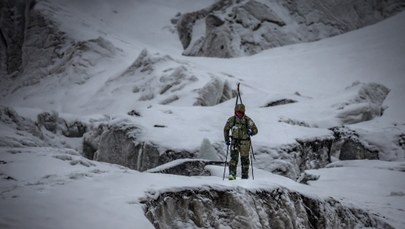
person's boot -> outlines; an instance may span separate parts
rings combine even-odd
[[[236,180],[236,171],[230,171],[229,174],[228,179],[231,180]]]
[[[243,173],[241,178],[244,179],[248,179],[250,177],[247,175],[243,175]]]

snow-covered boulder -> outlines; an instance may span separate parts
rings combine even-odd
[[[94,154],[94,160],[117,164],[136,170],[143,171],[157,166],[159,162],[159,152],[154,145],[138,141],[137,138],[142,131],[135,125],[125,120],[120,120],[115,123],[108,125],[100,136],[97,150]]]
[[[156,173],[162,173],[178,175],[189,176],[209,176],[211,175],[210,171],[205,169],[206,164],[207,165],[218,164],[207,160],[197,159],[178,159],[159,166],[149,170],[147,170],[147,172]]]
[[[338,111],[337,117],[341,120],[342,124],[352,124],[367,121],[379,116],[383,115],[384,109],[383,103],[390,90],[383,85],[375,83],[362,83],[356,82],[350,87],[346,90],[356,91],[355,95],[347,101],[343,103],[334,105]]]

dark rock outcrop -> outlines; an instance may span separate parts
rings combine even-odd
[[[44,127],[47,130],[54,133],[60,133],[67,137],[83,137],[88,128],[86,124],[78,120],[69,121],[58,116],[60,115],[56,112],[43,112],[37,115],[37,122],[40,127]]]
[[[366,143],[361,141],[358,134],[353,130],[346,127],[336,127],[331,129],[334,133],[335,138],[333,145],[331,149],[331,157],[334,157],[340,160],[345,160],[366,159],[379,159],[379,151],[376,149],[371,147]]]
[[[256,149],[255,153],[258,160],[255,161],[255,166],[273,173],[288,177],[294,180],[301,179],[305,170],[323,168],[328,164],[336,160],[358,160],[365,159],[370,160],[379,159],[379,154],[381,153],[378,148],[371,145],[366,142],[362,141],[356,131],[344,126],[331,128],[333,136],[308,139],[296,139],[297,143],[296,144],[284,145],[280,147],[272,149],[264,147]]]
[[[284,188],[277,188],[273,190],[262,190],[252,191],[239,187],[237,189],[217,190],[207,187],[174,192],[166,192],[156,196],[156,193],[149,193],[150,197],[144,200],[146,216],[156,228],[162,229],[169,228],[220,228],[224,227],[235,228],[353,228],[373,227],[380,228],[394,228],[390,225],[362,210],[346,207],[337,201],[331,198],[325,200],[310,198],[299,193],[290,191]]]
[[[185,151],[175,151],[167,149],[163,152],[158,151],[161,148],[150,142],[139,141],[139,137],[141,133],[141,129],[137,126],[129,121],[125,120],[121,120],[113,123],[101,124],[96,128],[89,131],[84,135],[83,142],[83,152],[84,156],[90,159],[100,161],[122,165],[135,170],[144,171],[178,159],[193,158],[195,154]]]
[[[159,152],[154,145],[137,141],[137,137],[140,133],[140,129],[133,125],[124,122],[117,125],[110,125],[103,131],[99,139],[99,142],[97,146],[97,150],[94,154],[94,160],[117,164],[122,165],[135,170],[143,171],[158,166]],[[86,154],[91,155],[91,152]]]

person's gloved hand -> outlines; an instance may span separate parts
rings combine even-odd
[[[228,147],[230,145],[230,141],[229,140],[225,140],[225,143]]]
[[[250,128],[249,130],[248,128],[247,133],[249,136],[253,136],[253,132]]]

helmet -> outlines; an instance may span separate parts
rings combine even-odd
[[[235,112],[240,111],[244,113],[245,112],[245,108],[244,104],[237,104],[235,107]]]

